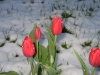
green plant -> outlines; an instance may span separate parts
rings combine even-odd
[[[9,9],[7,9],[7,14],[11,14],[11,10]]]
[[[89,41],[86,41],[82,44],[80,45],[83,47],[91,46],[92,42],[92,40],[87,40]]]
[[[61,18],[56,15],[53,19],[52,22],[52,24],[47,27],[47,31],[44,32],[47,37],[48,42],[48,46],[46,47],[39,43],[39,39],[41,38],[41,33],[40,29],[37,25],[37,24],[34,26],[32,31],[30,32],[29,36],[30,37],[26,36],[22,44],[22,49],[24,56],[28,57],[30,60],[30,64],[31,70],[29,74],[30,75],[30,74],[35,75],[60,75],[60,70],[59,72],[56,68],[56,45],[57,35],[61,34],[62,30],[62,22]],[[34,62],[32,62],[32,60],[34,57]]]
[[[20,75],[16,72],[14,71],[11,71],[7,72],[1,72],[0,75]]]
[[[83,0],[76,0],[79,1],[85,1]]]
[[[87,11],[86,14],[86,16],[88,16],[92,17],[93,16],[91,11]]]
[[[66,49],[68,49],[73,46],[70,44],[66,44],[66,42],[64,43],[62,43],[61,46]]]
[[[98,38],[96,42],[94,43],[95,47],[98,47],[99,49],[100,45],[100,37],[98,35]]]
[[[96,3],[96,0],[93,0],[94,3]]]
[[[17,55],[16,53],[15,57],[19,57],[18,53]]]
[[[65,19],[73,16],[71,15],[73,14],[69,13],[65,12],[67,11],[63,11],[61,15],[63,19]]]
[[[40,75],[45,75],[44,70],[46,73],[46,75],[55,75],[59,73],[55,70],[56,65],[55,67],[55,65],[56,61],[55,63],[55,52],[56,54],[55,47],[53,41],[54,40],[54,36],[50,31],[50,25],[48,28],[48,32],[45,32],[46,35],[48,39],[48,45],[49,46],[45,47],[42,45],[38,43],[37,45],[37,41],[34,39],[33,34],[36,26],[35,25],[29,36],[31,37],[29,38],[32,38],[35,44],[36,47],[38,44],[38,51],[39,49],[38,56],[38,58],[36,54],[34,57],[33,56],[35,62],[33,75],[37,74]]]
[[[0,42],[0,47],[3,47],[5,44],[5,42],[1,43]]]
[[[9,41],[10,37],[9,32],[11,31],[3,31],[4,37],[5,39]]]
[[[75,33],[70,29],[69,29],[64,26],[63,27],[62,33],[66,33],[73,34]]]
[[[82,66],[82,70],[84,75],[88,75],[88,73],[89,75],[88,70],[85,63],[79,55],[75,49],[74,52],[80,62],[81,66]]]
[[[100,34],[100,31],[96,32],[99,34]]]
[[[44,1],[44,0],[42,0],[41,2],[43,5]]]
[[[94,75],[95,69],[95,67],[99,66],[97,67],[99,67],[100,62],[98,61],[99,57],[99,55],[95,53],[100,53],[99,49],[100,50],[99,48],[95,48],[97,49],[95,50],[92,48],[89,55],[89,60],[90,64],[94,67],[92,67],[91,74],[89,74],[87,67],[85,63],[78,53],[77,52],[75,49],[74,52],[76,56],[80,62],[82,68],[83,74],[84,75]],[[97,58],[98,58],[98,59],[97,60]],[[99,62],[99,63],[98,64],[98,62]]]
[[[91,11],[94,11],[94,9],[95,8],[91,7],[90,6],[89,11],[93,12]]]
[[[34,3],[34,0],[30,0],[31,3]]]
[[[22,3],[25,4],[27,2],[24,0],[22,0]]]

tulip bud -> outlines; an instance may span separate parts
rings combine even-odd
[[[34,37],[37,41],[38,40],[41,38],[41,33],[40,28],[36,26],[36,28],[34,32]]]
[[[22,44],[22,49],[24,56],[28,57],[32,57],[35,53],[35,48],[31,38],[28,38],[28,36],[26,36]]]
[[[56,17],[55,15],[52,21],[51,30],[54,35],[59,35],[62,31],[62,21],[60,17],[56,15]]]
[[[89,55],[89,62],[93,67],[97,67],[100,66],[100,48],[95,48],[97,49],[92,48]]]

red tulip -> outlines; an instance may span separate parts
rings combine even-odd
[[[62,21],[60,17],[56,15],[56,17],[55,15],[52,21],[52,23],[51,30],[54,35],[59,35],[62,31]]]
[[[41,38],[41,33],[40,28],[36,26],[36,28],[34,32],[34,37],[37,41],[38,40]]]
[[[23,53],[26,57],[30,57],[34,55],[35,53],[35,48],[31,38],[27,38],[29,37],[27,35],[24,39],[23,43],[22,44],[22,49]]]
[[[92,66],[96,67],[100,66],[100,48],[95,48],[97,49],[92,48],[90,53],[89,56],[89,62]]]

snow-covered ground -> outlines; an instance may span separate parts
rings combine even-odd
[[[6,0],[2,1],[0,0],[0,71],[6,72],[7,71],[13,70],[18,72],[19,74],[23,73],[24,75],[28,75],[29,71],[30,71],[30,67],[26,57],[23,55],[21,46],[22,42],[22,41],[27,34],[28,36],[33,27],[36,22],[39,27],[40,27],[42,32],[43,32],[48,24],[49,26],[51,22],[51,18],[56,14],[58,14],[63,20],[63,25],[67,31],[59,35],[57,39],[57,50],[59,50],[61,52],[57,54],[57,65],[62,64],[61,66],[57,67],[57,68],[62,70],[62,71],[61,75],[83,75],[82,70],[82,68],[77,58],[74,53],[74,50],[76,50],[81,56],[85,62],[88,68],[89,72],[91,71],[91,67],[93,67],[89,64],[88,59],[89,52],[92,47],[100,47],[100,0],[34,0],[34,3],[29,2],[32,0]],[[40,41],[40,43],[44,45],[45,46],[47,46],[47,41],[45,37],[42,37]],[[100,71],[98,67],[95,72],[96,74],[94,75],[100,75]],[[63,47],[65,44],[67,48]]]

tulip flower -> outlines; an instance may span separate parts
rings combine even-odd
[[[39,27],[37,25],[36,28],[34,32],[34,37],[36,40],[36,49],[37,55],[36,56],[39,62],[39,57],[38,46],[38,42],[41,37],[41,32]]]
[[[39,27],[37,25],[36,28],[34,32],[34,37],[37,41],[38,40],[41,38],[41,32]]]
[[[62,21],[60,17],[56,15],[56,17],[55,15],[52,21],[51,30],[54,35],[59,35],[62,31]]]
[[[56,17],[55,15],[52,21],[51,27],[51,31],[55,36],[54,41],[54,45],[56,45],[57,34],[58,36],[62,31],[62,21],[60,17],[56,15]]]
[[[22,48],[23,54],[27,57],[32,57],[35,53],[35,48],[31,38],[30,37],[29,39],[27,35],[24,39],[24,40],[22,44]]]
[[[97,49],[92,48],[89,55],[89,62],[93,67],[97,67],[100,66],[100,48],[95,48]]]

